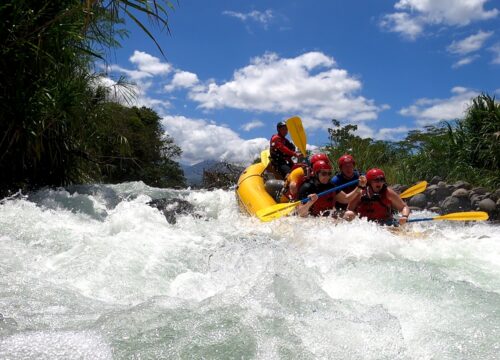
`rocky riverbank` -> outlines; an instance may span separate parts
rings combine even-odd
[[[500,188],[492,192],[485,188],[481,187],[474,187],[470,184],[463,181],[459,181],[453,184],[447,184],[438,177],[434,177],[430,182],[425,192],[416,195],[407,201],[408,204],[412,210],[422,210],[426,209],[441,214],[468,211],[484,211],[488,213],[491,221],[500,221]],[[401,192],[408,188],[408,186],[396,185],[392,187],[397,191]]]

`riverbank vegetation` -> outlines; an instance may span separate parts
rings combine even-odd
[[[149,184],[157,186],[184,185],[182,170],[175,161],[180,151],[171,138],[163,138],[157,115],[150,109],[125,109],[122,105],[111,105],[111,92],[115,90],[104,85],[101,73],[95,68],[96,61],[105,62],[107,53],[126,35],[123,17],[136,22],[140,21],[129,10],[142,12],[162,26],[168,26],[166,9],[172,5],[167,1],[128,0],[124,1],[36,0],[7,0],[0,5],[0,85],[0,192],[48,185],[52,186],[101,181],[120,181],[141,179]],[[130,95],[129,88],[115,84]],[[151,35],[145,27],[140,25],[147,34]]]
[[[390,183],[410,184],[437,176],[448,182],[463,180],[477,186],[482,186],[492,189],[500,188],[500,104],[492,97],[486,94],[482,94],[473,99],[464,117],[451,122],[443,122],[437,125],[427,126],[422,130],[411,130],[403,141],[395,142],[374,140],[370,138],[362,138],[354,134],[357,129],[356,125],[340,126],[340,121],[332,120],[333,127],[329,129],[330,144],[325,148],[333,160],[348,152],[355,157],[359,169],[366,170],[372,167],[382,167]]]

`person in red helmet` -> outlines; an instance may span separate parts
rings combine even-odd
[[[356,195],[356,192],[351,192],[349,195],[342,191],[336,193],[332,192],[319,198],[317,194],[335,187],[331,182],[332,172],[332,167],[330,163],[321,159],[313,164],[313,176],[300,187],[298,198],[303,199],[309,197],[311,200],[304,204],[300,204],[297,209],[298,216],[304,217],[309,215],[318,216],[328,216],[332,214],[335,206],[335,201],[342,201],[347,202]],[[366,186],[366,178],[362,175],[359,180],[361,186]],[[357,190],[361,193],[361,188]]]
[[[307,166],[303,167],[305,166],[298,167],[292,170],[287,177],[284,188],[284,194],[289,201],[294,201],[298,199],[298,192],[301,186],[308,178],[312,169]],[[310,164],[312,167],[316,161],[322,160],[329,163],[329,159],[327,155],[323,153],[318,153],[311,156],[310,160]]]
[[[285,122],[279,122],[277,125],[277,133],[273,135],[270,141],[270,161],[272,165],[282,178],[283,180],[290,172],[294,164],[292,158],[293,157],[301,157],[300,153],[296,151],[296,148],[286,137],[288,133],[288,129]]]
[[[326,162],[328,162],[330,161],[328,157],[325,153],[315,153],[317,154],[313,154],[310,159],[311,166],[316,162],[320,160],[322,160]]]
[[[338,166],[340,171],[335,175],[331,181],[335,186],[339,186],[357,179],[359,179],[360,174],[355,168],[355,161],[352,155],[346,154],[341,156],[338,160]],[[336,209],[344,212],[347,208],[347,202],[336,201]],[[355,190],[357,185],[353,185],[342,189],[347,194]]]
[[[403,225],[407,220],[410,213],[410,209],[404,201],[399,196],[395,191],[387,186],[385,178],[385,174],[380,168],[373,168],[366,173],[367,185],[362,191],[349,201],[348,208],[345,218],[351,221],[357,213],[360,217],[364,217],[371,221],[375,221],[384,225]],[[401,214],[399,221],[394,220],[393,209],[398,210]]]

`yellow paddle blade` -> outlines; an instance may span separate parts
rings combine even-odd
[[[408,198],[413,196],[424,191],[427,187],[428,183],[425,181],[423,181],[409,188],[402,193],[400,195],[401,198]]]
[[[431,218],[434,220],[443,220],[466,221],[479,221],[488,220],[489,216],[488,213],[480,211],[474,211],[470,212],[462,212],[452,213],[444,215],[438,216]]]
[[[286,122],[289,133],[294,144],[295,144],[305,158],[307,155],[306,150],[307,138],[300,117],[296,116],[295,117],[289,118]]]
[[[261,157],[261,162],[267,169],[267,165],[268,167],[270,161],[269,156],[270,158],[270,153],[269,149],[265,149],[267,150],[263,150],[260,155]]]
[[[266,208],[260,210],[256,212],[256,215],[261,221],[266,222],[285,216],[292,212],[301,201],[290,203],[282,203],[276,204]]]

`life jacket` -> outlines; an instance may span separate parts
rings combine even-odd
[[[270,158],[271,162],[277,163],[277,164],[285,162],[286,163],[292,164],[292,158],[295,154],[295,147],[287,138],[283,137],[278,134],[272,136],[270,143]]]
[[[328,194],[318,198],[318,200],[310,207],[309,211],[311,215],[315,216],[319,216],[324,215],[330,212],[335,206],[335,201],[336,193],[332,192]],[[326,184],[320,184],[316,178],[312,178],[305,182],[301,187],[308,186],[307,190],[304,194],[303,191],[299,191],[301,197],[306,197],[306,196],[314,193],[318,194],[324,191],[331,189],[334,186],[330,183]]]
[[[332,178],[331,182],[336,186],[339,186],[347,183],[348,182],[359,179],[359,173],[356,169],[353,174],[352,178],[347,179],[342,173],[343,172],[339,172]],[[343,189],[343,191],[347,194],[354,190],[357,186],[357,184],[355,184],[350,186]]]
[[[376,221],[381,223],[385,223],[393,219],[392,208],[391,201],[387,197],[387,187],[385,184],[380,193],[372,193],[371,189],[368,185],[366,189],[362,190],[360,202],[356,210],[360,217],[365,217],[371,221]],[[369,192],[373,194],[369,195]]]
[[[306,174],[311,172],[307,168],[307,164],[294,164],[294,168],[288,175],[285,182],[283,195],[290,201],[295,201],[298,197],[298,192],[303,183],[310,178]],[[297,193],[292,193],[289,186],[293,181],[296,185]]]

